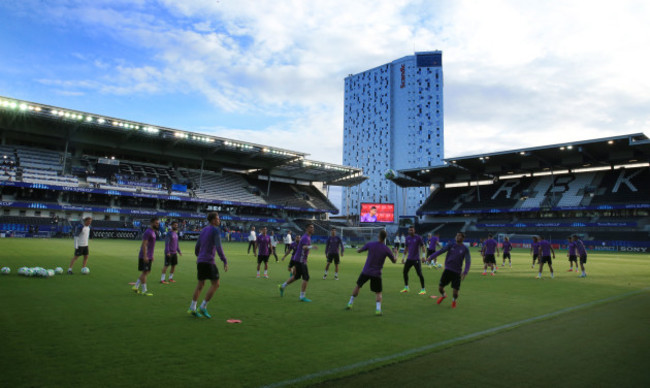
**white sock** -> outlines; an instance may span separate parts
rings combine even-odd
[[[257,273],[258,277],[260,275],[260,271],[258,269]]]
[[[325,269],[324,275],[326,276],[328,273],[327,269],[326,271]]]
[[[165,281],[166,274],[162,274],[161,279],[161,281]]]
[[[191,302],[190,308],[192,311],[196,311],[197,305],[197,301],[192,300],[194,301]]]
[[[539,271],[538,276],[541,277],[542,273],[540,272]]]
[[[147,287],[146,283],[142,283],[142,292],[147,292]]]
[[[267,270],[265,270],[264,273],[264,275],[267,275]]]
[[[300,292],[300,297],[301,299],[305,297],[305,292]]]
[[[381,310],[381,302],[376,302],[376,308],[377,310]]]
[[[208,301],[207,303],[204,299],[200,306],[201,309],[205,309],[207,306]]]
[[[355,297],[353,296],[351,296],[349,302],[349,304],[353,304]]]
[[[286,280],[282,285],[281,287],[284,288],[286,288],[287,284]]]
[[[174,273],[170,273],[169,278],[169,280],[173,279],[173,277]]]
[[[335,272],[335,277],[338,277],[338,272]]]
[[[137,279],[135,285],[136,288],[140,288],[139,287],[141,283],[140,279]]]

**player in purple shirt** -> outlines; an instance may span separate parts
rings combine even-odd
[[[138,263],[138,269],[141,273],[132,289],[134,292],[148,296],[153,296],[153,294],[147,290],[146,277],[150,273],[154,258],[154,250],[157,234],[156,232],[159,230],[159,219],[155,217],[150,220],[150,227],[143,233],[142,242],[139,254]],[[143,288],[140,290],[140,286]]]
[[[352,290],[352,295],[346,307],[349,311],[352,307],[355,299],[358,295],[361,287],[370,279],[370,290],[376,293],[376,315],[382,315],[381,303],[382,301],[382,280],[381,276],[384,263],[387,257],[395,264],[396,260],[390,248],[385,245],[385,241],[387,234],[385,230],[380,230],[378,241],[370,242],[366,244],[356,252],[360,253],[368,250],[366,262],[362,271],[357,281],[357,286]]]
[[[492,238],[492,234],[488,234],[488,238],[484,241],[481,252],[484,259],[484,270],[482,275],[487,275],[487,269],[489,265],[491,272],[491,276],[494,276],[496,271],[496,261],[495,252],[497,257],[499,254],[498,243]]]
[[[336,229],[331,227],[331,233],[326,242],[325,249],[325,253],[327,261],[324,273],[323,279],[326,279],[330,265],[333,261],[335,265],[335,280],[339,280],[338,275],[340,259],[344,254],[344,246],[341,238],[336,235]],[[340,250],[340,256],[338,255]]]
[[[539,258],[539,239],[537,236],[533,236],[533,241],[531,245],[532,263],[532,264],[531,268],[535,268],[534,267]]]
[[[437,298],[437,304],[440,304],[447,296],[443,288],[450,283],[452,284],[453,293],[452,308],[456,308],[461,281],[465,279],[471,265],[471,258],[469,248],[463,244],[465,234],[458,231],[454,242],[449,242],[445,247],[429,256],[426,260],[430,261],[445,252],[447,252],[445,263],[445,268],[442,274],[439,285],[439,291],[441,296]],[[464,260],[466,265],[463,272],[462,266]],[[435,299],[437,296],[430,296]]]
[[[311,241],[311,237],[314,231],[314,224],[308,224],[305,233],[301,238],[299,242],[294,255],[291,260],[290,268],[293,267],[293,272],[289,279],[282,284],[278,286],[281,298],[283,295],[286,287],[298,279],[302,278],[300,297],[299,301],[306,302],[311,302],[311,300],[305,297],[306,289],[308,284],[309,278],[307,263],[308,256],[311,249],[317,249],[317,246],[312,246]]]
[[[361,222],[377,222],[377,208],[374,206],[372,206],[369,211],[368,213],[362,215],[360,221]]]
[[[587,276],[584,265],[587,261],[587,254],[585,246],[582,240],[579,239],[577,235],[573,235],[573,241],[575,244],[578,255],[580,259],[581,273],[578,277],[584,278]]]
[[[167,233],[165,241],[165,255],[164,266],[162,270],[161,281],[162,284],[167,284],[176,282],[173,278],[176,266],[178,263],[178,255],[182,255],[178,242],[178,221],[172,221],[171,226],[171,230]],[[169,282],[165,281],[166,273],[168,266],[171,266],[169,278]]]
[[[425,244],[421,237],[415,234],[415,228],[411,225],[408,230],[408,235],[406,238],[406,246],[404,256],[406,256],[406,260],[403,271],[404,287],[400,292],[405,293],[409,292],[408,280],[409,282],[408,273],[411,267],[415,267],[418,276],[421,284],[421,289],[418,295],[425,295],[426,292],[424,279],[421,268],[421,261],[420,252],[424,253]]]
[[[218,213],[212,212],[207,215],[208,225],[201,230],[199,237],[195,246],[195,254],[197,257],[197,285],[194,291],[188,314],[198,317],[212,318],[207,309],[207,305],[219,287],[220,283],[220,277],[218,269],[215,262],[215,254],[218,254],[224,266],[224,271],[228,272],[228,266],[227,259],[223,251],[221,243],[221,238],[220,219]],[[211,286],[208,290],[203,301],[197,311],[197,303],[201,292],[205,284],[205,280],[210,280]]]
[[[260,271],[261,263],[264,262],[264,278],[268,278],[268,261],[270,256],[271,244],[271,240],[267,233],[267,227],[261,227],[261,232],[256,241],[257,249],[257,273],[256,277],[260,279]]]
[[[511,253],[512,245],[510,242],[508,237],[504,237],[504,242],[502,243],[503,255],[503,261],[502,266],[505,267],[505,262],[507,257],[509,263],[509,267],[512,267],[511,260]]]
[[[555,259],[555,254],[552,246],[549,241],[546,241],[541,235],[539,239],[538,253],[540,260],[539,272],[537,278],[541,280],[544,263],[547,263],[551,274],[551,278],[554,278],[554,271],[553,271],[551,255],[552,253],[552,258]]]
[[[431,256],[436,250],[439,245],[440,247],[440,240],[439,233],[437,232],[432,236],[430,233],[428,236],[428,245],[427,249],[426,256],[427,257]],[[430,263],[430,267],[436,268],[437,269],[441,267],[442,267],[442,265],[437,263],[437,259],[435,257]]]
[[[574,239],[571,235],[568,239],[568,246],[567,255],[570,265],[570,269],[567,271],[572,273],[574,264],[575,264],[575,271],[578,272],[578,266],[576,250],[576,243],[572,240]]]

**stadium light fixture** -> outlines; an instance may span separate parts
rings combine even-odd
[[[566,147],[568,148],[566,149],[570,150],[574,147],[571,145],[570,145]]]
[[[611,166],[600,166],[596,167],[590,167],[574,169],[571,170],[572,173],[580,173],[593,172],[600,171],[611,170]]]
[[[503,175],[498,177],[499,180],[518,179],[518,178],[529,177],[530,175],[531,174],[521,173],[523,174],[519,174]]]
[[[650,165],[650,163],[631,163],[633,164],[629,164],[615,165],[613,168],[614,170],[623,168],[625,169],[630,168],[634,168],[649,167]]]
[[[458,183],[449,183],[444,185],[445,188],[465,187],[466,187],[470,184],[467,182],[460,182]]]
[[[609,140],[607,143],[610,145],[614,144],[614,140]]]

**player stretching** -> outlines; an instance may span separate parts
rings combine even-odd
[[[176,282],[173,278],[175,272],[175,268],[178,263],[178,255],[182,255],[178,241],[178,222],[174,220],[171,224],[171,230],[167,233],[165,241],[165,257],[164,266],[162,270],[161,281],[162,284],[167,284]],[[165,281],[166,273],[168,266],[171,266],[169,278],[169,282]]]
[[[421,237],[415,234],[415,229],[412,225],[408,230],[408,236],[405,240],[406,247],[405,248],[404,256],[406,256],[406,262],[403,271],[403,275],[405,287],[400,292],[405,293],[409,292],[408,280],[409,282],[408,273],[411,267],[415,267],[416,272],[419,277],[421,285],[421,289],[418,295],[424,295],[426,294],[424,278],[422,273],[420,252],[424,253],[425,245]]]
[[[346,308],[351,309],[355,299],[358,295],[361,287],[370,279],[370,290],[376,293],[376,315],[382,315],[381,303],[382,301],[382,268],[387,257],[395,264],[396,260],[390,249],[385,244],[385,240],[387,235],[385,230],[380,230],[378,241],[366,243],[362,248],[358,249],[358,253],[368,251],[366,262],[362,271],[357,281],[357,286],[353,289],[352,294]]]
[[[570,265],[570,269],[567,271],[572,273],[574,264],[575,264],[575,271],[578,272],[578,265],[576,251],[576,244],[574,240],[575,236],[573,237],[569,237],[568,240],[568,248],[567,255]]]
[[[73,231],[75,247],[75,251],[68,270],[66,273],[72,275],[73,273],[72,268],[79,256],[83,256],[82,268],[86,268],[87,264],[89,252],[88,245],[90,233],[90,226],[92,221],[92,217],[84,217],[82,224],[81,222],[74,227]]]
[[[533,238],[533,243],[531,244],[532,264],[531,268],[534,268],[537,261],[538,261],[539,255],[539,239],[536,235]]]
[[[327,261],[324,273],[323,279],[326,279],[330,265],[333,261],[335,265],[335,280],[339,280],[338,275],[340,259],[344,254],[344,246],[341,238],[336,235],[336,229],[331,227],[331,233],[326,242],[325,249],[325,253]],[[339,248],[340,250],[340,257],[339,254]]]
[[[537,278],[541,280],[544,263],[547,263],[551,274],[551,278],[554,278],[554,273],[552,265],[551,252],[552,254],[552,258],[555,259],[555,254],[553,248],[550,243],[540,236],[538,249],[539,251],[540,261],[539,272]]]
[[[159,219],[155,217],[150,220],[150,227],[143,233],[142,242],[139,254],[138,263],[138,269],[141,273],[132,289],[134,291],[139,294],[142,294],[146,296],[153,296],[153,293],[148,291],[146,282],[147,276],[150,273],[154,258],[154,249],[156,241],[157,233],[156,233],[159,229]],[[143,288],[140,290],[140,286]]]
[[[255,227],[251,225],[251,230],[248,239],[249,243],[248,247],[247,254],[249,254],[252,247],[254,256],[257,256],[256,247],[256,238]]]
[[[579,277],[583,278],[587,277],[587,275],[585,269],[585,264],[587,261],[587,256],[586,249],[582,240],[579,239],[577,235],[573,235],[573,242],[575,243],[577,252],[578,252],[580,260],[581,271],[582,271]]]
[[[509,241],[509,237],[504,237],[504,242],[502,243],[503,255],[503,261],[502,266],[505,267],[506,262],[506,258],[508,259],[509,267],[512,267],[511,259],[511,255],[512,245]]]
[[[268,261],[270,254],[270,238],[267,234],[267,228],[262,226],[261,233],[257,238],[256,242],[258,255],[257,258],[257,273],[256,277],[260,279],[260,271],[261,263],[264,262],[264,278],[268,278]]]
[[[439,287],[440,297],[437,297],[437,304],[440,304],[447,296],[444,289],[445,286],[451,283],[453,291],[452,308],[456,308],[461,281],[465,279],[471,264],[471,258],[469,249],[463,243],[465,235],[461,232],[458,232],[454,242],[449,242],[445,247],[431,255],[427,260],[431,261],[446,251],[445,268],[441,276]],[[464,260],[465,262],[465,268],[462,272],[462,266]],[[436,298],[434,295],[430,298]]]
[[[429,233],[429,241],[426,256],[427,257],[431,256],[436,250],[438,245],[439,247],[440,245],[439,241],[440,241],[439,233],[437,231],[432,237]],[[436,268],[436,269],[441,267],[441,265],[437,263],[437,259],[434,257],[432,262],[429,262],[430,267]]]
[[[484,258],[484,270],[482,275],[487,275],[487,271],[488,265],[491,269],[491,276],[494,276],[496,271],[496,263],[495,252],[497,257],[499,255],[499,251],[497,242],[492,238],[492,234],[488,234],[488,239],[484,242],[482,250],[482,254]]]
[[[278,241],[276,238],[274,234],[274,231],[271,231],[270,234],[271,249],[271,253],[275,258],[276,263],[280,262],[276,252],[276,247],[278,243]]]
[[[298,279],[302,279],[301,290],[299,300],[303,302],[311,302],[311,300],[305,297],[306,289],[308,284],[309,278],[307,263],[308,256],[311,249],[317,249],[317,247],[311,245],[311,236],[314,230],[314,224],[308,224],[305,233],[300,240],[296,248],[296,252],[291,260],[290,268],[293,267],[294,272],[287,281],[278,286],[280,294],[280,296],[283,296],[285,288],[296,280]]]
[[[188,313],[198,318],[202,317],[211,318],[207,310],[207,305],[219,287],[220,281],[219,272],[215,262],[215,253],[217,253],[223,263],[225,272],[229,271],[227,261],[221,243],[221,238],[220,219],[217,212],[212,212],[207,215],[208,225],[202,229],[195,247],[195,254],[197,257],[197,276],[198,282],[193,294],[192,300]],[[197,312],[197,302],[206,280],[210,280],[211,286],[208,290]]]

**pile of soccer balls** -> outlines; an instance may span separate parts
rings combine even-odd
[[[22,267],[18,270],[18,274],[27,277],[51,277],[57,274],[62,274],[63,270],[60,266],[55,269],[45,269],[41,267],[31,267],[33,268],[26,267]]]

